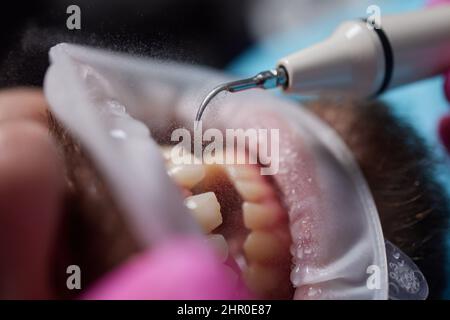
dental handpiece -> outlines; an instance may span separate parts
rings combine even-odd
[[[275,69],[261,72],[251,78],[229,82],[216,87],[203,99],[196,116],[196,121],[200,120],[209,102],[221,91],[237,92],[254,88],[269,89],[279,87],[288,93],[295,93],[305,95],[323,95],[346,96],[356,98],[367,98],[376,96],[389,89],[437,75],[450,69],[450,5],[441,5],[433,8],[397,15],[381,17],[381,24],[377,26],[363,20],[348,21],[341,24],[329,38],[311,47],[299,51],[280,59]]]

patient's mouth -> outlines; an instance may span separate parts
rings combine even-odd
[[[275,183],[265,176],[260,176],[259,165],[241,164],[175,164],[171,156],[171,148],[166,146],[162,150],[166,163],[167,172],[178,186],[185,197],[185,204],[200,227],[210,243],[224,263],[229,264],[237,274],[242,276],[244,282],[250,290],[257,298],[270,299],[292,299],[294,290],[290,278],[291,266],[289,222],[287,213],[280,201],[279,194]]]
[[[67,143],[64,130],[60,139],[67,166],[68,197],[74,208],[67,216],[78,223],[67,223],[71,231],[64,242],[83,269],[86,287],[111,270],[118,267],[134,254],[138,254],[175,235],[193,234],[202,229],[206,239],[215,246],[220,257],[243,278],[256,297],[271,298],[315,299],[341,297],[361,297],[360,291],[365,290],[366,262],[371,263],[371,250],[383,247],[364,243],[360,246],[360,238],[366,238],[368,228],[348,227],[350,218],[366,227],[367,217],[355,213],[369,211],[361,194],[356,191],[354,178],[346,164],[352,158],[325,143],[332,135],[328,129],[320,137],[315,134],[322,130],[312,117],[292,104],[264,93],[248,92],[226,97],[203,117],[204,128],[224,133],[228,130],[279,130],[277,169],[270,178],[262,178],[258,165],[176,165],[166,156],[167,171],[155,142],[162,145],[177,141],[171,136],[178,127],[195,134],[194,114],[197,110],[200,88],[215,79],[186,67],[184,76],[178,65],[168,68],[150,67],[141,73],[134,68],[111,68],[109,63],[104,64],[94,51],[91,59],[89,54],[76,59],[78,48],[66,59],[56,59],[69,51],[61,47],[53,51],[54,63],[46,78],[46,94],[56,116],[81,145]],[[272,159],[272,139],[258,139],[258,150],[265,147]],[[65,60],[77,67],[64,69]],[[177,183],[185,199],[177,194]],[[361,259],[354,253],[367,252]],[[81,85],[71,86],[78,79]],[[59,94],[62,87],[68,94]],[[381,249],[375,253],[382,258]],[[69,69],[71,77],[64,74]],[[346,216],[349,210],[355,214]]]
[[[198,164],[175,164],[167,147],[161,147],[161,152],[166,163],[166,171],[181,191],[185,205],[190,211],[208,240],[217,250],[218,254],[237,276],[241,277],[255,297],[267,299],[314,299],[322,296],[319,286],[312,277],[320,262],[318,252],[323,228],[317,228],[322,211],[318,199],[320,194],[316,184],[314,165],[306,147],[299,136],[291,130],[284,119],[270,110],[254,112],[249,108],[240,112],[249,114],[229,122],[230,117],[219,117],[229,128],[255,128],[280,129],[280,170],[272,176],[262,176],[260,164],[228,164],[224,165]],[[80,147],[66,141],[68,136],[54,129],[56,137],[60,141],[73,176],[70,181],[88,205],[81,208],[85,218],[81,224],[87,226],[80,247],[71,251],[81,253],[83,269],[88,270],[87,285],[150,244],[140,242],[137,225],[143,230],[151,229],[149,221],[128,211],[115,201],[94,165],[85,165],[86,160]],[[157,181],[155,187],[169,192],[161,192],[161,203],[180,202],[176,210],[184,214],[180,196],[173,197],[174,186],[159,164],[152,179]],[[161,146],[170,144],[167,133],[188,122],[181,117],[171,125],[166,124],[165,129],[152,135]],[[93,198],[85,187],[91,180],[103,182],[105,191]],[[81,168],[93,168],[92,179],[87,179]],[[97,215],[97,202],[114,204],[103,207]],[[211,122],[207,127],[223,129],[224,125]],[[112,116],[129,121],[136,121],[122,114]],[[258,150],[265,141],[258,140]],[[77,224],[72,224],[79,235]],[[143,137],[137,137],[139,142],[143,142]],[[159,162],[162,158],[156,153]],[[111,224],[117,228],[106,227]]]

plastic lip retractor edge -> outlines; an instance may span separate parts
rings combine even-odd
[[[385,239],[386,256],[388,265],[389,291],[389,300],[423,300],[427,299],[429,292],[429,288],[425,277],[417,266],[408,255],[407,255],[391,242]]]
[[[232,93],[246,90],[255,88],[270,89],[278,87],[284,87],[288,84],[288,79],[286,70],[282,67],[277,67],[279,68],[263,71],[252,77],[244,79],[228,82],[217,86],[207,94],[207,95],[203,100],[197,112],[195,120],[200,121],[205,110],[210,101],[218,94],[223,91],[233,92]]]

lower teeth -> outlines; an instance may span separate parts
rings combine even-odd
[[[223,235],[219,234],[212,234],[207,237],[207,241],[211,246],[217,253],[222,262],[224,262],[227,260],[229,251],[228,245]]]
[[[283,219],[283,210],[267,182],[262,179],[257,166],[241,165],[205,165],[201,164],[175,165],[171,161],[169,149],[164,147],[163,151],[169,174],[182,189],[184,194],[194,194],[185,198],[185,203],[195,219],[207,236],[207,240],[224,263],[230,255],[235,259],[239,260],[243,278],[249,289],[259,298],[291,298],[293,291],[289,278],[290,270],[290,258],[289,251],[290,239],[288,225]],[[234,190],[223,190],[228,188],[223,185],[231,185]],[[283,239],[288,238],[289,242]]]

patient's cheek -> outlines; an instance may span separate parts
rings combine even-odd
[[[0,123],[0,298],[46,298],[52,296],[48,278],[51,251],[54,244],[54,238],[63,183],[63,176],[55,148],[46,128],[42,125],[36,122],[25,120]]]

